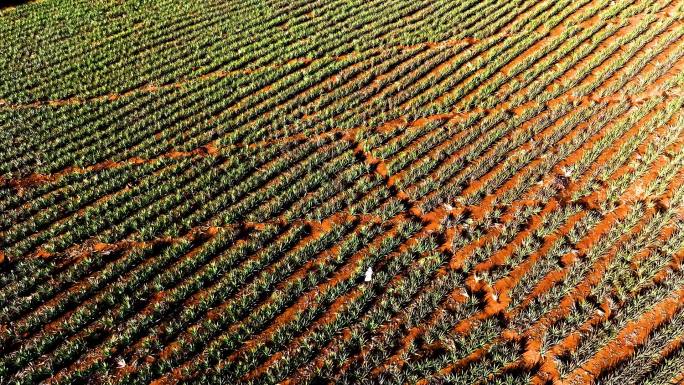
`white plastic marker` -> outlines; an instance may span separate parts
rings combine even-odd
[[[372,279],[373,272],[372,267],[369,267],[365,273],[365,276],[364,281],[366,282],[370,282]]]

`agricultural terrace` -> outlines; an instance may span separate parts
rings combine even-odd
[[[40,0],[0,10],[0,384],[456,384],[670,384],[684,380],[684,0]]]

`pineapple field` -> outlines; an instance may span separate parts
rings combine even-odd
[[[136,384],[378,384],[611,385],[684,383],[684,0],[39,0],[0,7],[0,384]]]

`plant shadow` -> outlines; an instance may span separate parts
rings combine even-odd
[[[0,0],[0,9],[11,7],[13,7],[31,2],[31,0]]]

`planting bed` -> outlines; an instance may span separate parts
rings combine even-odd
[[[684,0],[202,0],[42,0],[0,9],[0,384],[526,384],[669,384],[684,379]]]

